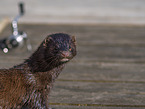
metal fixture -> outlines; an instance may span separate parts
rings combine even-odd
[[[0,41],[0,47],[4,53],[8,53],[10,49],[11,50],[12,49],[20,46],[21,47],[25,45],[26,44],[28,51],[31,51],[32,49],[32,47],[26,33],[22,31],[19,31],[18,28],[18,19],[22,16],[24,15],[24,3],[20,2],[22,3],[19,3],[19,9],[20,11],[18,15],[13,19],[12,23],[11,27],[12,25],[12,35],[11,35],[7,38],[5,38],[1,40]]]

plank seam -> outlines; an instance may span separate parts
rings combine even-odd
[[[141,83],[145,84],[145,81],[117,81],[113,80],[115,81],[109,80],[73,80],[63,79],[59,79],[56,81],[69,82],[88,82],[101,83],[135,83],[140,84]]]
[[[50,105],[54,105],[65,106],[83,106],[88,107],[92,106],[97,107],[145,107],[145,105],[120,105],[106,104],[81,104],[67,103],[50,103]]]

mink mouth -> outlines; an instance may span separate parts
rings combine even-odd
[[[63,62],[67,62],[71,59],[65,58],[63,58],[59,61]]]

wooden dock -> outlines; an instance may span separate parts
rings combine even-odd
[[[21,24],[19,29],[27,32],[29,38],[30,38],[33,49],[33,51],[37,48],[43,39],[49,34],[59,32],[65,32],[76,36],[77,40],[77,49],[78,53],[75,59],[68,63],[56,82],[50,96],[50,101],[51,107],[54,107],[56,109],[145,109],[145,26],[111,25],[62,25],[53,24],[55,25],[39,24]],[[24,49],[19,48],[11,51],[7,54],[0,52],[0,68],[8,68],[21,62],[32,54]],[[11,33],[9,24],[3,31],[0,35],[0,38],[6,37]]]

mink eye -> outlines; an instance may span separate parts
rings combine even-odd
[[[56,51],[58,51],[58,48],[56,47],[53,49]]]

